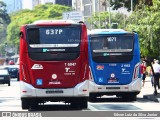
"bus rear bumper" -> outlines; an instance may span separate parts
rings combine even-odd
[[[63,97],[67,98],[65,97],[88,97],[89,95],[89,80],[86,80],[78,84],[73,88],[67,88],[63,89],[65,88],[47,89],[42,89],[36,88],[29,84],[25,82],[21,81],[20,82],[20,90],[21,98],[25,98],[30,97],[30,98],[39,97],[50,97],[48,98],[55,97],[59,97],[59,98]]]
[[[132,93],[139,94],[141,90],[141,79],[139,78],[133,81],[129,84],[125,85],[97,85],[95,82],[91,81],[89,88],[90,93],[93,94],[99,94],[114,95],[129,93]]]

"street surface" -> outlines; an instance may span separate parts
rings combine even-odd
[[[151,100],[144,98],[144,95],[148,94],[152,94],[154,89],[153,88],[149,80],[147,80],[144,87],[143,87],[141,92],[138,96],[137,101],[131,102],[126,102],[119,98],[117,98],[114,96],[104,96],[103,98],[99,98],[94,102],[88,102],[88,109],[84,109],[81,111],[112,111],[119,110],[126,111],[130,110],[135,111],[159,111],[160,105],[158,102],[155,102]],[[20,93],[19,86],[19,81],[18,83],[17,79],[12,79],[11,82],[11,86],[9,86],[6,84],[0,84],[0,111],[29,111],[27,110],[22,110],[21,107]],[[44,105],[46,106],[40,105],[37,111],[63,111],[61,110],[69,111],[67,110],[75,111],[79,111],[77,108],[76,110],[70,107],[71,106],[63,103],[58,103],[60,102],[54,103],[49,102]],[[160,93],[160,90],[157,92]],[[32,111],[34,111],[33,109]]]

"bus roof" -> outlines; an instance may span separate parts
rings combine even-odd
[[[39,25],[43,25],[50,24],[48,25],[55,24],[80,24],[75,22],[76,21],[70,20],[39,20],[32,23],[33,24]]]
[[[125,33],[131,33],[122,29],[94,29],[90,31],[88,31],[88,34],[113,34],[116,33],[114,34],[120,33],[124,34]]]

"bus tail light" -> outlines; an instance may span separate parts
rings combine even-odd
[[[125,86],[124,89],[129,89],[129,87],[127,86]]]
[[[84,89],[81,91],[86,92],[87,92],[87,89]]]
[[[89,67],[89,80],[93,80],[93,76],[90,65]]]
[[[139,74],[139,66],[137,65],[134,69],[133,79],[137,79]]]
[[[26,82],[26,77],[24,71],[24,66],[22,64],[22,72],[23,78]]]
[[[27,93],[27,91],[25,90],[23,90],[22,93]]]
[[[27,67],[23,64],[21,65],[20,74],[21,78],[20,79],[25,82],[30,83],[31,82],[30,79],[29,73]]]

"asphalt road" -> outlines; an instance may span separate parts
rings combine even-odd
[[[81,110],[79,109],[74,109],[70,107],[71,106],[63,103],[56,102],[54,103],[49,102],[44,105],[39,105],[39,106],[37,110],[29,110],[32,111],[110,111],[114,110],[126,111],[130,110],[139,111],[159,111],[160,105],[160,104],[151,100],[143,98],[144,94],[148,94],[152,93],[152,88],[149,82],[146,82],[145,86],[146,87],[142,88],[142,92],[138,95],[137,101],[132,102],[128,102],[124,101],[121,99],[114,96],[105,96],[101,98],[99,98],[94,102],[88,102],[88,108],[86,109]],[[21,107],[20,92],[19,87],[19,83],[16,79],[12,79],[11,82],[11,86],[0,84],[0,111],[29,111],[27,110],[22,110]],[[149,90],[149,92],[146,91]]]

